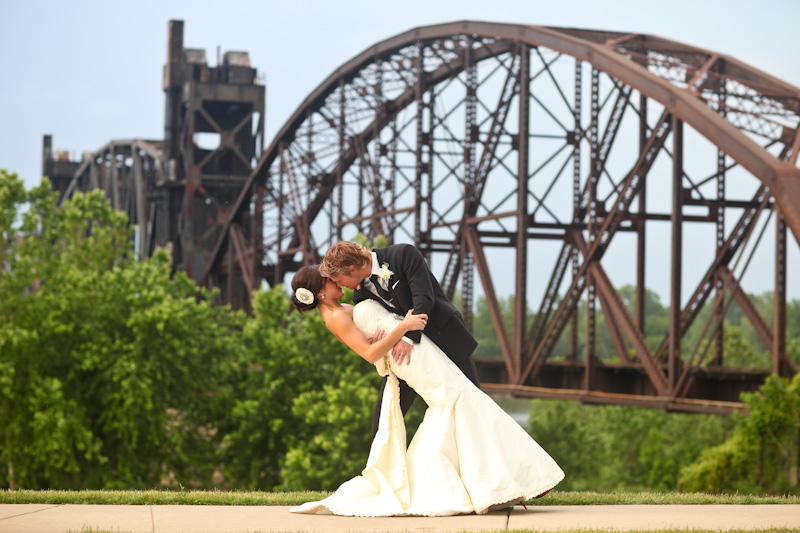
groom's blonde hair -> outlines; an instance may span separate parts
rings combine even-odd
[[[358,270],[364,268],[371,263],[371,254],[369,250],[357,243],[349,241],[341,241],[336,243],[328,249],[320,266],[320,275],[330,278],[344,274],[349,274],[354,269]]]

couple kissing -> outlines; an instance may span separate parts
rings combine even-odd
[[[350,516],[393,516],[406,515],[439,516],[469,513],[481,514],[547,493],[565,476],[556,463],[517,423],[480,390],[473,354],[477,344],[458,310],[450,302],[419,251],[410,244],[396,244],[371,251],[353,242],[342,241],[329,248],[321,264],[301,268],[292,279],[292,304],[303,313],[317,308],[331,334],[375,367],[383,377],[373,419],[373,441],[363,473],[342,484],[331,497],[292,508],[293,513],[331,513]],[[407,447],[403,417],[418,395],[429,406],[412,442]],[[342,287],[353,289],[354,307],[337,301],[343,296]]]

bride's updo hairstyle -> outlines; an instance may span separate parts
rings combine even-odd
[[[292,290],[291,299],[292,304],[299,312],[304,313],[315,309],[319,303],[317,294],[321,291],[325,281],[319,271],[319,265],[312,265],[300,268],[294,276],[291,283]]]

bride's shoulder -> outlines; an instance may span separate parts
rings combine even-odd
[[[352,321],[353,310],[353,306],[347,306],[343,305],[341,308],[329,311],[324,318],[325,318],[326,323],[333,324],[338,324],[344,321]]]

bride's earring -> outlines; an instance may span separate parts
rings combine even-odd
[[[321,299],[323,299],[326,297],[324,296],[326,295],[322,294],[320,295]]]

